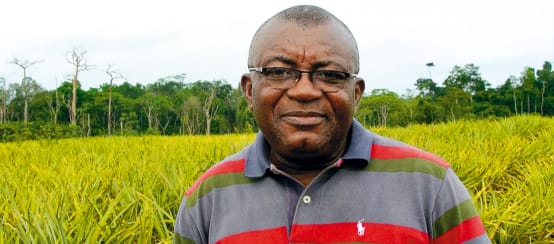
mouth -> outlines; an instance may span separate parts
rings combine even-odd
[[[322,123],[326,120],[326,115],[318,112],[304,111],[294,111],[292,112],[288,112],[283,114],[282,116],[282,120],[287,123],[294,126],[298,126],[305,127],[314,126],[318,125]]]

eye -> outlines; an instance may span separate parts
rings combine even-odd
[[[343,81],[347,78],[347,74],[339,71],[335,71],[323,70],[322,71],[318,71],[314,73],[314,77],[323,81],[330,82],[339,82]]]
[[[291,77],[294,76],[294,72],[291,69],[278,67],[273,67],[275,68],[265,68],[264,70],[264,74],[267,78],[272,79],[286,79]]]

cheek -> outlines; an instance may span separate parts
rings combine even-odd
[[[334,111],[335,115],[339,121],[340,120],[348,119],[353,116],[353,112],[355,108],[356,104],[354,94],[346,93],[347,92],[339,94],[338,93],[333,96],[329,96],[328,98]]]
[[[279,100],[280,96],[280,92],[271,89],[265,88],[255,87],[257,88],[253,88],[253,108],[259,118],[267,119],[271,119],[274,110]]]

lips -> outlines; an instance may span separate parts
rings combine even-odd
[[[289,112],[283,113],[281,117],[283,121],[289,124],[296,126],[314,126],[323,123],[326,119],[326,118],[325,114],[317,112],[311,111],[293,111]]]

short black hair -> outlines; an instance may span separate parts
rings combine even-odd
[[[258,29],[254,35],[250,45],[248,60],[248,67],[252,66],[252,58],[254,51],[254,44],[257,37],[267,24],[275,20],[285,21],[286,22],[307,27],[323,25],[333,23],[337,23],[344,28],[353,40],[357,68],[359,68],[359,57],[357,44],[353,35],[349,28],[338,18],[323,8],[311,5],[297,5],[299,6],[294,6],[281,11],[264,22]]]

